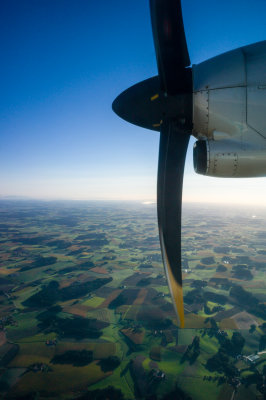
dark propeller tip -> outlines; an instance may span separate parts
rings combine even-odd
[[[168,95],[174,95],[180,92],[180,90],[184,90],[184,75],[186,67],[191,66],[184,29],[181,4],[181,0],[150,0],[150,10],[154,43],[156,53],[157,63],[161,87]]]

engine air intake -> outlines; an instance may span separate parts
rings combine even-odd
[[[194,169],[196,173],[205,175],[207,171],[207,145],[205,140],[199,140],[201,141],[197,141],[194,145],[193,154],[193,159]]]

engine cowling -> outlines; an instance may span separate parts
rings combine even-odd
[[[243,148],[242,143],[226,140],[217,141],[208,139],[195,142],[194,147],[193,155],[194,169],[196,173],[209,176],[218,177],[234,178],[239,177],[247,178],[250,177],[266,177],[266,151],[258,147],[250,146]]]
[[[215,57],[200,64],[193,66],[193,134],[199,140],[194,146],[194,168],[197,173],[217,177],[259,177],[266,176],[266,41],[243,47]]]

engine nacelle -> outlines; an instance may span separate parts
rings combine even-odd
[[[194,167],[196,172],[205,175],[221,177],[249,177],[266,176],[266,41],[243,47],[215,57],[200,64],[193,66],[193,134],[199,141],[195,144],[194,153]]]
[[[217,141],[208,139],[206,140],[200,140],[194,143],[193,159],[195,172],[204,175],[216,177],[237,178],[241,177],[245,178],[252,177],[266,177],[266,151],[260,148],[256,148],[251,146],[243,148],[241,143],[230,140],[223,140]]]

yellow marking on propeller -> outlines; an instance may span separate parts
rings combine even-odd
[[[160,127],[163,121],[161,119],[160,123],[153,124],[152,126],[155,127]]]
[[[152,101],[156,100],[159,96],[159,94],[156,94],[149,99]]]
[[[172,272],[166,251],[164,243],[163,234],[161,229],[159,227],[159,234],[164,265],[165,270],[170,291],[174,305],[174,307],[178,316],[180,328],[184,328],[185,324],[184,315],[183,292],[182,287],[176,280]]]
[[[180,327],[184,329],[185,324],[184,317],[184,310],[183,297],[183,293],[182,286],[178,283],[174,277],[168,263],[167,269],[168,267],[168,275],[171,293],[173,298],[175,307],[179,317]]]

